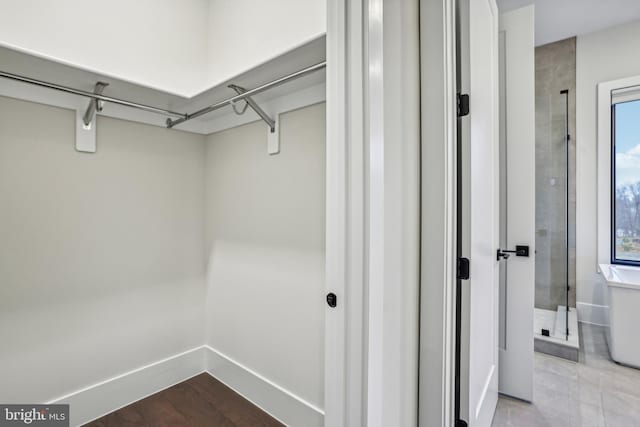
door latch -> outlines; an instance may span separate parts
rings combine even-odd
[[[328,293],[326,297],[327,305],[328,303],[329,307],[334,308],[337,306],[337,297],[335,293]]]
[[[529,257],[529,246],[525,245],[516,245],[516,250],[507,250],[497,249],[497,255],[496,259],[499,261],[502,259],[508,259],[510,256],[510,254],[514,254],[519,257]]]

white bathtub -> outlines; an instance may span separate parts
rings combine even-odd
[[[609,310],[608,344],[611,356],[616,362],[635,367],[640,369],[640,341],[639,337],[640,323],[640,268],[605,264],[601,264],[600,268],[607,285],[607,291]]]

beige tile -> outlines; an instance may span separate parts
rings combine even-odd
[[[610,427],[640,427],[640,419],[626,414],[609,412],[611,413],[605,413],[605,426]]]
[[[606,422],[612,422],[615,420],[625,419],[630,421],[635,419],[635,424],[631,423],[625,425],[640,425],[640,397],[612,390],[606,389],[602,391],[603,407]]]
[[[571,424],[572,427],[605,427],[605,423],[604,414],[600,405],[584,403],[580,403],[574,417],[572,417]]]
[[[604,328],[588,325],[580,325],[581,344],[585,344],[581,350],[581,363],[574,363],[550,356],[535,353],[534,403],[530,404],[509,398],[500,397],[493,425],[500,427],[545,427],[554,426],[589,427],[640,427],[640,370],[619,365],[609,359]]]

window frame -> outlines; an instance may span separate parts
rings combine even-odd
[[[628,102],[640,102],[640,94],[636,98],[618,102],[614,102],[612,97],[610,109],[610,143],[611,169],[609,174],[611,183],[610,192],[610,203],[611,207],[610,224],[610,264],[640,267],[640,260],[633,260],[619,259],[616,255],[616,237],[617,232],[616,221],[616,140],[616,106]]]
[[[596,255],[595,259],[588,257],[586,253],[581,254],[593,263],[594,273],[601,273],[600,265],[612,264],[615,259],[612,255],[613,217],[612,191],[613,187],[612,176],[613,161],[612,154],[612,107],[615,100],[622,99],[629,89],[640,86],[640,74],[616,80],[601,82],[596,84],[596,104],[597,108],[596,119],[596,149],[593,158],[588,146],[581,150],[577,150],[577,179],[580,186],[580,174],[590,173],[589,162],[596,160],[596,210],[593,214],[590,210],[580,209],[580,192],[578,192],[578,207],[576,213],[577,227],[583,227],[594,219],[596,223]],[[583,244],[585,252],[593,244],[587,238],[583,243],[577,242],[582,238],[578,232],[576,250],[580,252],[580,248]],[[589,135],[578,136],[578,141],[588,142]],[[583,199],[582,204],[590,202],[590,196],[583,193]],[[579,270],[581,261],[579,255],[576,262]],[[577,109],[578,118],[585,113]],[[640,268],[634,264],[631,268]],[[578,98],[582,97],[579,90]]]

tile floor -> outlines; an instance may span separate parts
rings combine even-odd
[[[580,324],[580,340],[582,344],[578,363],[572,362],[539,353],[535,353],[534,391],[534,402],[531,404],[505,397],[499,399],[493,423],[493,427],[554,427],[558,426],[581,427],[640,427],[640,370],[618,365],[610,359],[605,334],[605,329],[597,326]]]

